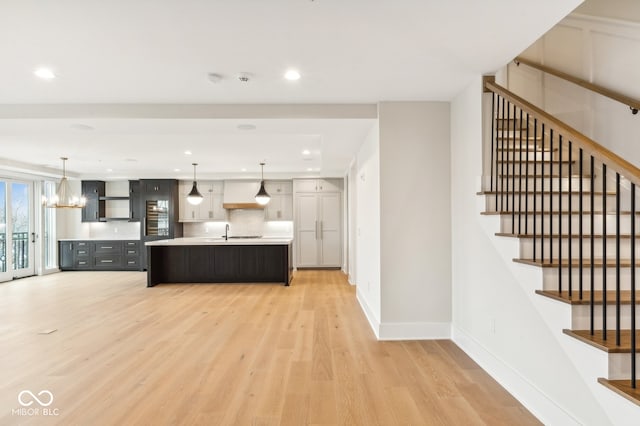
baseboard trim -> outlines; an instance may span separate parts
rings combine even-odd
[[[379,331],[380,325],[378,321],[369,306],[365,298],[360,289],[360,287],[356,287],[356,297],[364,314],[368,321],[377,339],[379,340]]]
[[[420,322],[399,322],[395,323],[389,322],[382,322],[380,325],[379,340],[422,340],[451,339],[451,323],[447,322],[442,323]]]
[[[544,424],[579,425],[582,424],[558,405],[519,373],[490,352],[481,344],[481,343],[453,324],[452,329],[452,340],[484,370],[510,393]]]

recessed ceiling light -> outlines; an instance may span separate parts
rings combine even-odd
[[[297,70],[291,69],[287,71],[286,72],[284,76],[286,80],[294,81],[297,80],[301,78],[301,75]]]
[[[188,155],[192,155],[192,152],[188,150],[183,152],[185,153],[183,154]]]
[[[237,129],[242,130],[255,130],[256,128],[256,126],[252,124],[239,124],[238,126],[237,124]]]
[[[302,151],[302,154],[305,155],[309,155],[312,153],[308,150],[306,149]]]
[[[113,172],[113,169],[109,168],[105,170],[108,172]]]
[[[311,168],[307,168],[308,173],[309,172],[313,171],[313,169]]]
[[[174,172],[179,172],[182,170],[178,168],[176,168],[175,167]]]
[[[248,170],[246,168],[242,168],[241,170],[242,172],[246,172]]]
[[[132,158],[128,158],[123,161],[130,162],[137,162],[137,160]]]
[[[42,67],[43,68],[39,68],[34,71],[34,74],[38,77],[45,80],[50,80],[55,78],[56,76],[54,73],[51,69]]]

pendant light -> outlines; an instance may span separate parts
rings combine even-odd
[[[46,207],[51,208],[83,208],[86,204],[86,198],[83,196],[78,196],[72,193],[69,183],[66,176],[66,165],[67,157],[61,157],[63,164],[63,176],[57,187],[55,195],[48,200],[45,200]]]
[[[194,205],[198,205],[203,201],[203,197],[197,188],[196,173],[196,169],[197,163],[192,163],[192,164],[194,168],[194,175],[193,184],[192,188],[190,192],[187,196],[187,200],[190,204]]]
[[[270,199],[270,195],[266,192],[264,185],[264,176],[263,171],[265,163],[261,161],[260,166],[261,164],[261,181],[260,188],[258,192],[255,197],[256,202],[261,205],[265,205],[269,203]]]

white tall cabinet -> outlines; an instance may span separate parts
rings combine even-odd
[[[294,184],[295,223],[296,267],[342,267],[342,179],[295,179]]]

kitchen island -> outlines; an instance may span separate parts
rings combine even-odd
[[[246,283],[277,282],[289,286],[293,269],[292,256],[292,238],[242,238],[225,240],[225,238],[177,238],[152,241],[145,244],[147,252],[147,288],[162,283]]]

